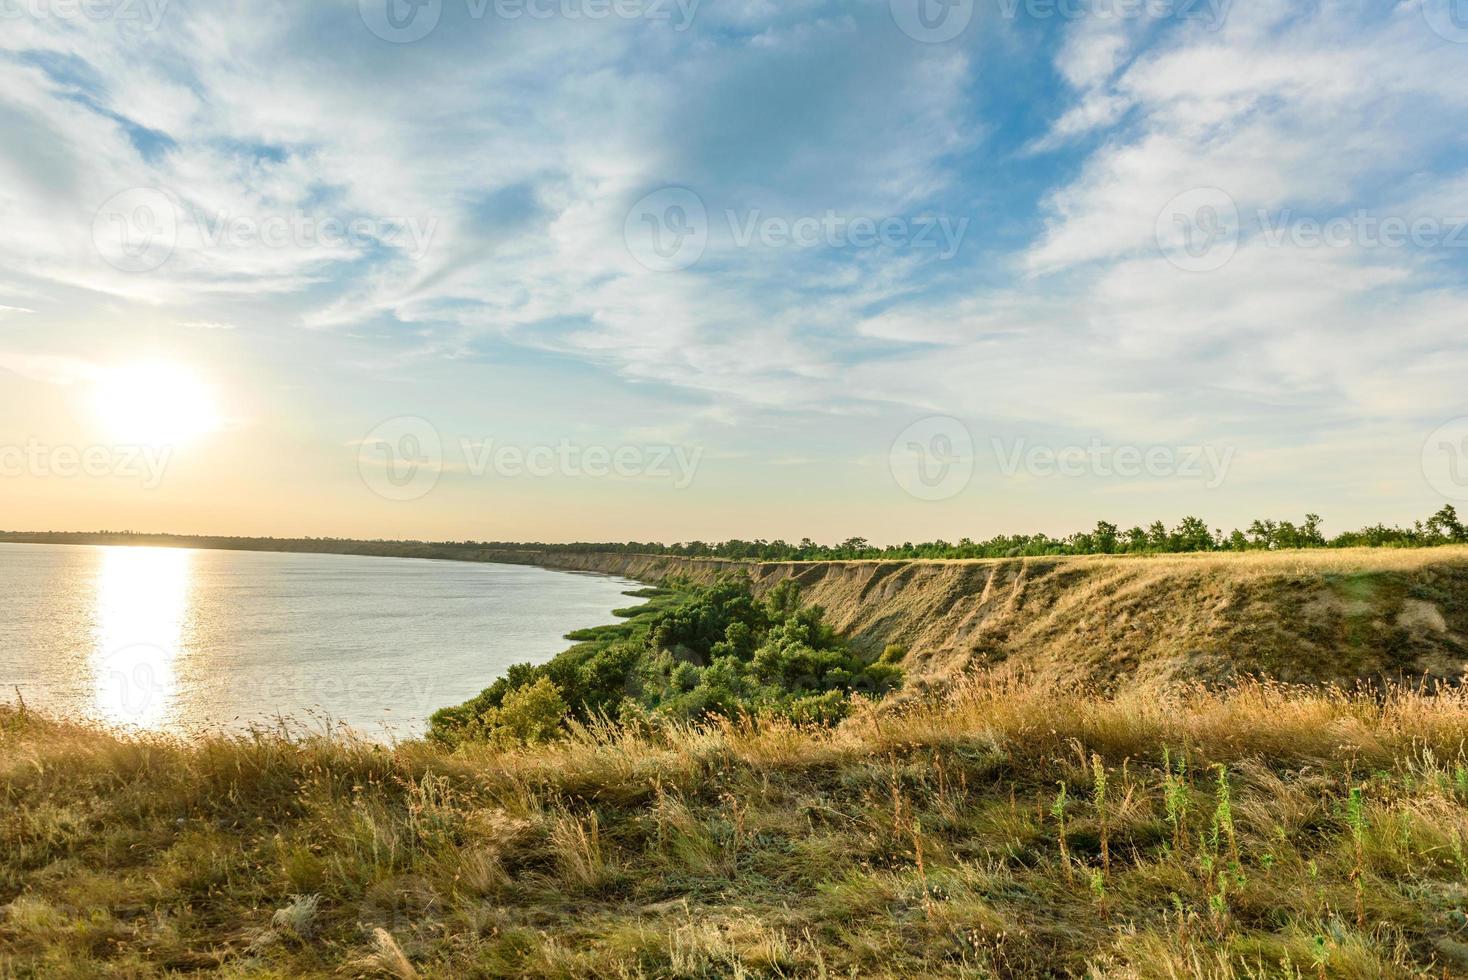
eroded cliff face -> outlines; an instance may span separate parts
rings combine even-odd
[[[1414,551],[1359,550],[1237,555],[1051,558],[980,561],[853,561],[757,564],[654,556],[515,552],[493,558],[563,569],[610,573],[652,583],[676,575],[707,583],[726,571],[749,575],[758,593],[789,577],[801,583],[804,600],[823,606],[832,624],[860,648],[876,653],[889,643],[906,647],[910,679],[919,688],[943,683],[970,667],[1001,664],[1042,672],[1057,682],[1119,687],[1186,681],[1227,682],[1251,674],[1292,682],[1342,681],[1387,677],[1461,677],[1468,668],[1468,548]]]

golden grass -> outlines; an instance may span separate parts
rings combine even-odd
[[[1468,696],[1399,687],[1378,695],[1249,683],[1231,691],[1133,692],[1112,697],[1028,683],[1016,673],[972,676],[943,698],[866,711],[834,731],[752,722],[633,731],[602,725],[540,749],[469,748],[451,755],[419,742],[391,748],[339,739],[127,737],[0,709],[0,975],[148,977],[184,970],[226,976],[834,976],[1357,977],[1468,974]]]
[[[792,576],[802,585],[802,600],[823,606],[833,627],[873,656],[890,643],[904,647],[910,689],[947,685],[975,666],[1021,665],[1058,682],[1110,688],[1167,686],[1188,679],[1231,684],[1243,675],[1269,676],[1296,682],[1350,682],[1359,677],[1461,676],[1468,660],[1468,546],[1425,549],[1356,549],[1155,556],[1096,556],[935,561],[789,563],[750,566],[758,591]]]
[[[1263,550],[1240,552],[1200,552],[1173,554],[1039,556],[1008,558],[903,559],[864,559],[761,562],[711,558],[603,553],[536,553],[547,567],[570,567],[580,570],[609,571],[645,579],[661,579],[671,575],[686,575],[697,580],[710,580],[728,571],[781,569],[798,573],[827,566],[855,568],[885,565],[994,567],[1012,564],[1052,565],[1057,563],[1075,565],[1143,564],[1156,567],[1243,566],[1264,572],[1279,571],[1410,571],[1447,563],[1468,563],[1468,545],[1457,544],[1423,548],[1370,547]]]
[[[1350,572],[1379,570],[1388,571],[1408,571],[1449,563],[1468,561],[1468,545],[1446,545],[1433,548],[1369,548],[1310,549],[1234,552],[1207,552],[1149,555],[1096,555],[1053,558],[1017,559],[1024,561],[1059,561],[1077,563],[1139,562],[1154,566],[1193,567],[1198,565],[1250,569],[1263,573],[1282,571],[1316,572],[1320,570]],[[972,559],[975,563],[1008,561],[1013,559]]]

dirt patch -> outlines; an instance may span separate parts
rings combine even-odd
[[[1332,594],[1327,594],[1316,597],[1304,605],[1300,611],[1304,616],[1317,619],[1353,618],[1370,615],[1373,611],[1372,603],[1363,599],[1351,599]]]
[[[1403,608],[1397,618],[1397,625],[1415,635],[1427,633],[1442,635],[1449,631],[1444,615],[1435,604],[1421,600],[1409,599],[1404,601]]]

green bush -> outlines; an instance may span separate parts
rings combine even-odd
[[[652,716],[694,721],[709,716],[778,715],[806,723],[833,723],[848,714],[852,697],[879,697],[901,684],[901,648],[891,647],[876,662],[868,662],[850,650],[825,620],[820,607],[800,607],[798,584],[786,580],[758,599],[744,576],[729,576],[707,587],[680,583],[639,612],[623,627],[578,632],[587,639],[543,666],[518,665],[474,700],[436,713],[429,734],[450,746],[464,740],[531,742],[552,736],[568,718]]]
[[[548,677],[543,676],[533,682],[513,689],[506,693],[500,706],[487,708],[476,720],[472,738],[506,745],[523,745],[543,743],[558,734],[569,709],[559,689]]]

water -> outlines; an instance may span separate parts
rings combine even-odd
[[[179,732],[274,723],[280,717],[302,726],[347,725],[374,738],[418,736],[432,711],[474,696],[516,662],[543,662],[567,647],[566,631],[614,621],[610,610],[632,604],[623,594],[637,583],[610,577],[547,571],[532,567],[387,558],[143,548],[0,544],[0,700],[12,700],[17,686],[28,705],[55,715],[138,729]]]

